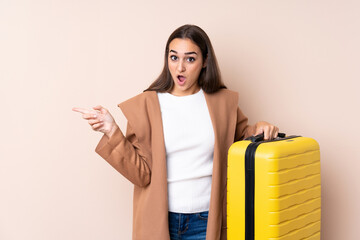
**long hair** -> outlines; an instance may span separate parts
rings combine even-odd
[[[193,41],[200,49],[202,54],[203,60],[207,59],[206,67],[202,68],[198,80],[198,85],[202,88],[204,92],[209,93],[213,93],[217,91],[222,88],[226,88],[222,81],[220,72],[214,50],[211,43],[209,38],[205,32],[199,27],[195,25],[191,25],[187,24],[180,27],[175,30],[170,36],[166,44],[164,60],[164,65],[163,69],[161,73],[158,77],[145,91],[170,92],[174,86],[174,82],[170,73],[168,66],[169,45],[172,40],[176,38],[185,39],[187,38]]]

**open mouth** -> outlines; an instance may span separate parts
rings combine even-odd
[[[179,84],[183,85],[185,83],[186,79],[187,78],[182,75],[179,75],[177,76]]]

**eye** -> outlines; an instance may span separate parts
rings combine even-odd
[[[177,56],[173,55],[171,55],[170,58],[171,60],[176,61],[177,60]]]
[[[190,62],[194,62],[195,60],[195,58],[193,57],[189,57],[187,60]]]

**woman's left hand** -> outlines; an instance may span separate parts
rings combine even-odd
[[[254,125],[255,131],[254,135],[258,135],[259,134],[264,133],[264,140],[271,140],[277,137],[278,136],[279,128],[269,123],[264,121],[259,121],[261,122],[258,122]]]

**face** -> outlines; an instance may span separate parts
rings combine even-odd
[[[193,94],[199,91],[200,87],[198,84],[198,79],[202,68],[206,66],[206,64],[203,59],[200,48],[191,40],[187,38],[185,39],[175,38],[169,43],[168,64],[169,70],[171,74],[174,84],[171,94],[178,96],[183,96]]]

